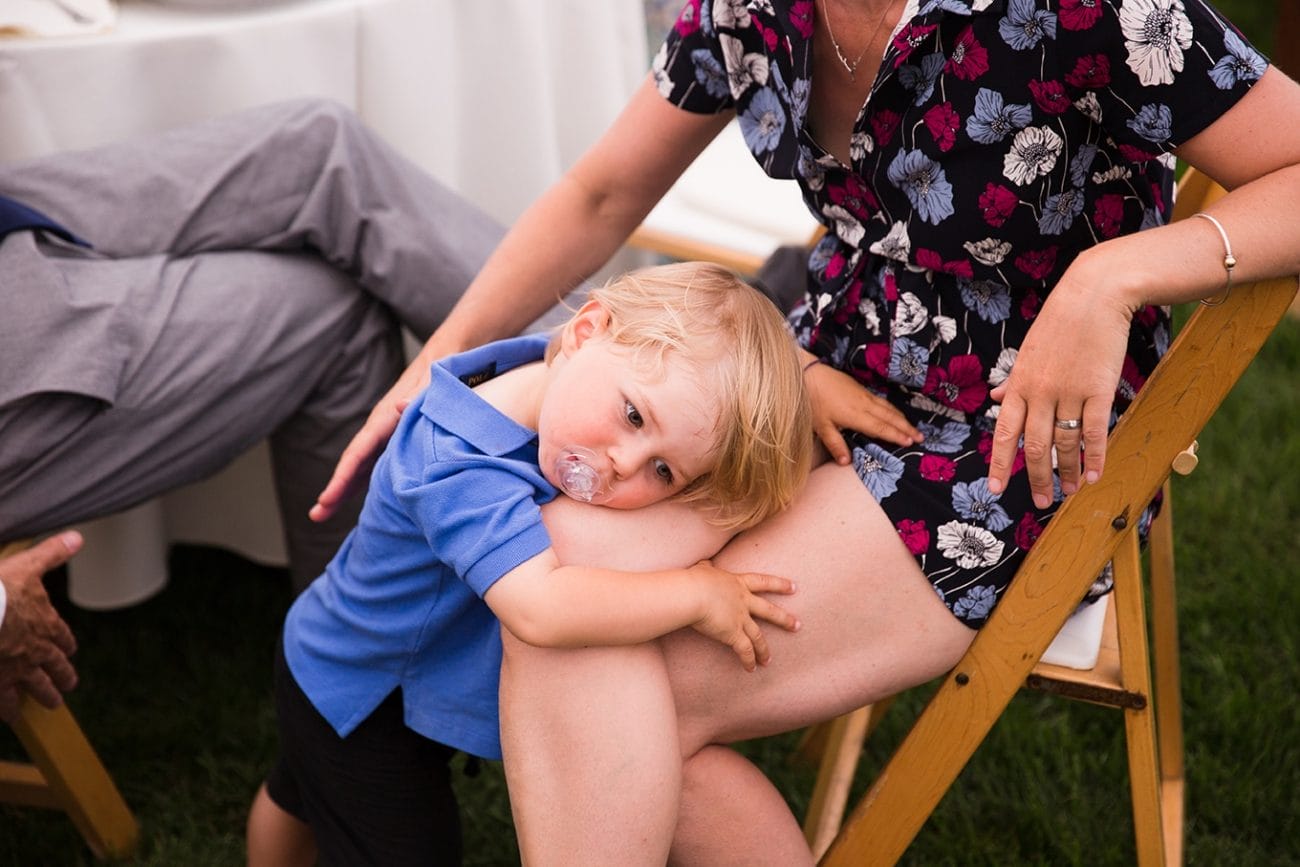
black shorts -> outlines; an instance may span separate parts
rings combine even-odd
[[[456,750],[415,733],[404,724],[401,691],[396,690],[348,736],[341,739],[301,690],[286,664],[281,642],[275,665],[274,689],[279,726],[281,756],[265,782],[272,802],[311,827],[320,853],[319,865],[381,865],[387,867],[407,865],[459,867],[463,859],[459,812],[451,784],[449,761]]]

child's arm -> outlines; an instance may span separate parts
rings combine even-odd
[[[688,626],[732,648],[748,671],[767,662],[771,655],[756,620],[762,619],[794,632],[800,624],[793,614],[756,593],[794,593],[795,585],[786,578],[758,573],[735,574],[716,568],[707,559],[689,568],[644,572],[632,572],[561,565],[550,548],[501,577],[483,596],[486,602],[507,629],[519,639],[535,646],[564,647],[637,644]]]

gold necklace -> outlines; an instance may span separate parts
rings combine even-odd
[[[822,5],[826,20],[826,29],[837,57],[850,76],[851,81],[856,82],[856,70],[863,58],[867,49],[871,46],[890,10],[894,5],[893,0],[887,3],[863,49],[859,53],[855,59],[850,63],[843,52],[833,32],[829,11],[829,0],[823,0]]]

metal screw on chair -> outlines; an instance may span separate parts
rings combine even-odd
[[[1173,471],[1181,475],[1188,475],[1197,467],[1199,460],[1197,455],[1198,447],[1198,442],[1194,440],[1187,448],[1174,457],[1172,464]]]

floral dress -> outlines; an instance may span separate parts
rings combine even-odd
[[[653,72],[660,94],[681,108],[700,113],[735,111],[750,151],[770,176],[796,179],[809,208],[828,231],[810,256],[808,292],[789,319],[801,344],[898,406],[926,436],[921,445],[898,447],[848,432],[853,464],[948,608],[971,628],[982,626],[1019,564],[1062,500],[1058,476],[1054,505],[1041,510],[1032,505],[1022,453],[1004,494],[990,493],[986,479],[998,406],[988,393],[1007,377],[1024,337],[1051,288],[1080,251],[1103,240],[1165,222],[1171,205],[1174,149],[1216,120],[1258,80],[1268,62],[1202,0],[909,0],[853,130],[850,166],[824,150],[806,127],[815,7],[813,0],[689,0],[654,60]],[[1114,408],[1122,413],[1164,352],[1171,336],[1167,310],[1150,306],[1135,315]],[[1103,575],[1089,596],[1108,589]]]

